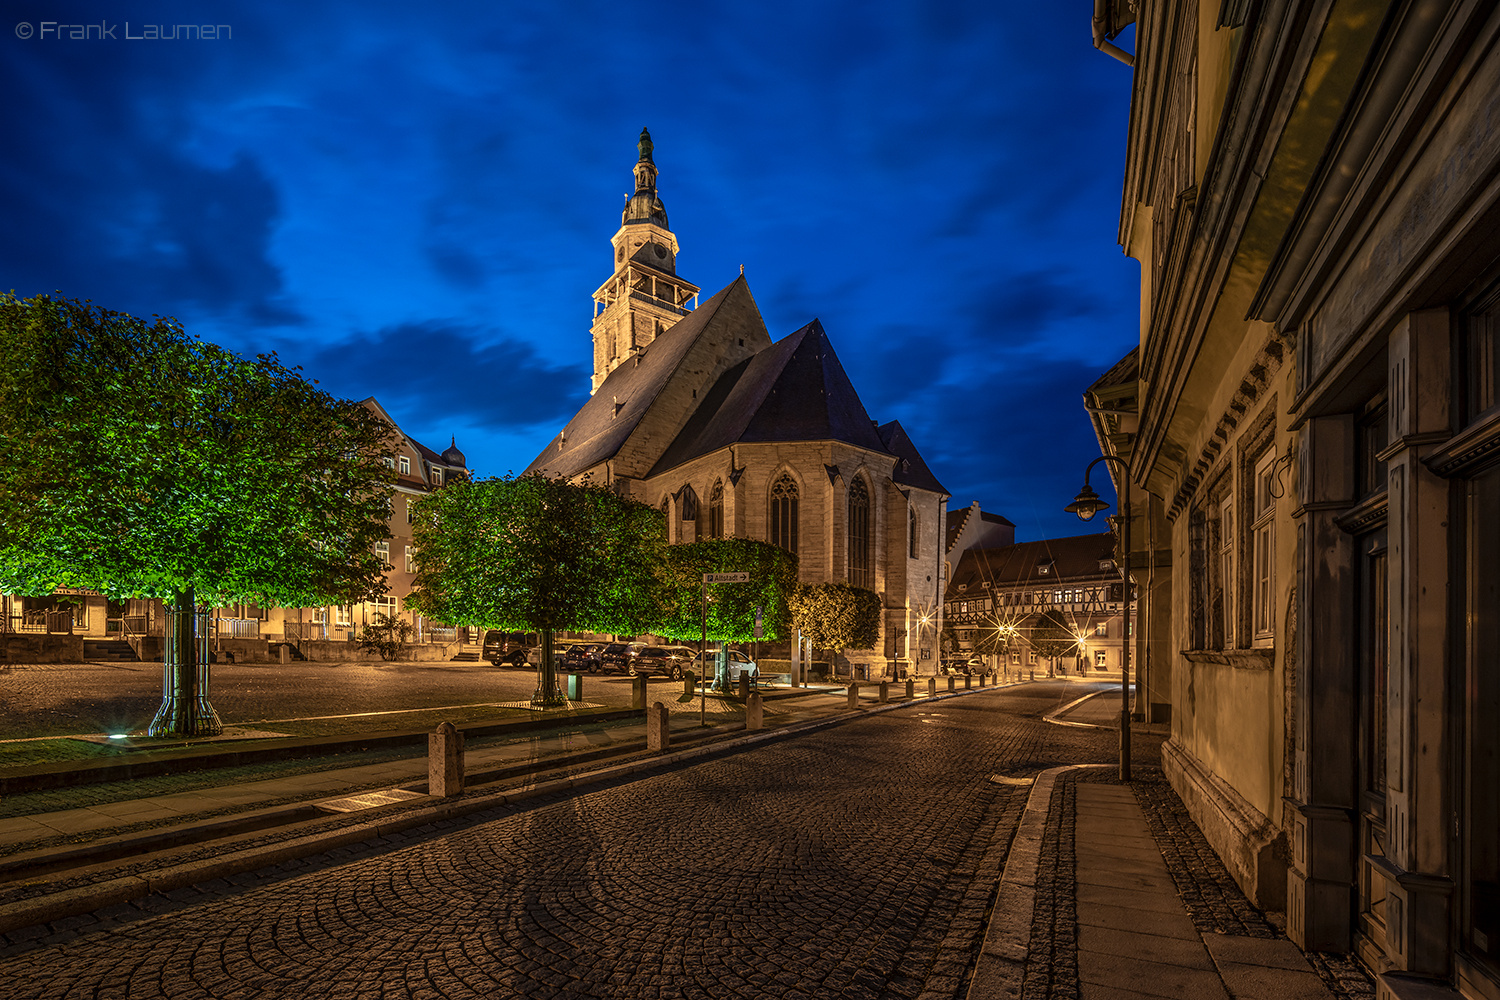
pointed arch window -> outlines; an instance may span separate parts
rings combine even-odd
[[[769,542],[795,554],[798,550],[798,515],[799,493],[797,483],[785,472],[773,484],[770,497]]]
[[[695,492],[690,485],[684,485],[679,494],[681,521],[696,521],[698,516],[698,500]]]
[[[708,515],[707,538],[724,538],[724,493],[722,481],[716,481],[711,491],[709,500]]]
[[[670,498],[664,495],[660,504],[660,509],[663,519],[664,532],[669,543],[671,539],[670,518]]]
[[[870,546],[871,538],[871,516],[869,492],[863,478],[857,476],[851,481],[848,493],[847,518],[848,574],[850,585],[873,590],[873,576]]]
[[[918,517],[914,506],[909,509],[909,558],[918,558],[919,554],[918,543]]]

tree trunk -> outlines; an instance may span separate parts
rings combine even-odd
[[[558,685],[554,657],[554,630],[544,629],[540,631],[541,649],[541,661],[538,673],[538,686],[531,700],[532,707],[548,708],[565,706],[567,702]]]
[[[207,615],[199,613],[192,588],[176,594],[167,615],[164,646],[163,701],[148,730],[148,736],[184,737],[215,736],[222,733],[223,725],[208,700],[209,677]]]

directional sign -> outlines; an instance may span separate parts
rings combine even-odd
[[[740,583],[749,582],[749,573],[745,572],[738,573],[712,573],[703,575],[703,583]]]

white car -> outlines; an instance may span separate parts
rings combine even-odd
[[[728,650],[726,653],[728,661],[728,680],[731,686],[737,685],[739,677],[742,673],[749,673],[751,685],[758,685],[758,665],[745,654],[736,650]],[[711,677],[717,668],[717,653],[708,652],[706,674]],[[693,670],[701,675],[705,672],[700,667],[704,654],[700,654],[693,660]]]

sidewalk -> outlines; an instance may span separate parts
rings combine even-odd
[[[1374,996],[1373,986],[1348,957],[1303,952],[1245,898],[1191,822],[1158,767],[1136,768],[1130,785],[1118,782],[1118,764],[1057,766],[1038,775],[1006,859],[1003,877],[969,992],[969,1000],[1058,997],[1086,1000],[1242,1000],[1323,1000]],[[1118,728],[1119,694],[1111,691],[1085,696],[1047,715],[1047,721],[1062,725]]]

